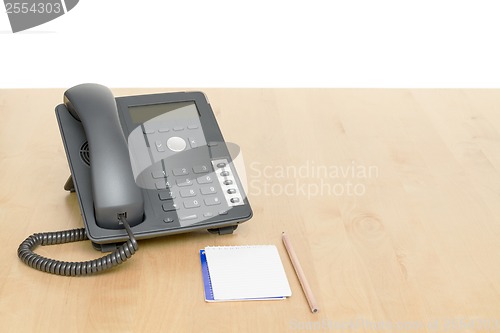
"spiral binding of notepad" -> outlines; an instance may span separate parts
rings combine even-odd
[[[207,302],[214,301],[214,296],[211,282],[210,277],[208,266],[205,253],[204,249],[200,250],[200,258],[202,270],[202,274],[204,285],[205,295],[205,299]]]

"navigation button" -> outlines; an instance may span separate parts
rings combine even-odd
[[[185,140],[179,137],[172,137],[167,140],[167,147],[172,151],[177,152],[182,151],[186,148],[186,144]]]

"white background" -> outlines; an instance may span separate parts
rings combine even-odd
[[[97,82],[113,87],[446,87],[473,87],[496,88],[500,86],[500,4],[496,1],[475,0],[471,1],[387,1],[334,0],[328,1],[268,1],[110,0],[80,0],[79,4],[64,16],[24,32],[12,34],[4,7],[0,13],[0,88],[33,87],[65,87],[84,82]]]

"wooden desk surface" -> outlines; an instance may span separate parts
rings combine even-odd
[[[20,242],[31,233],[82,227],[77,198],[62,189],[69,172],[53,109],[62,99],[63,89],[42,90],[0,90],[0,242],[2,249],[0,264],[0,319],[2,331],[37,331],[214,332],[246,331],[257,332],[309,331],[360,332],[500,332],[500,90],[203,89],[210,100],[226,140],[242,146],[254,218],[240,226],[233,235],[218,236],[203,232],[140,241],[140,251],[129,261],[106,274],[82,278],[59,277],[34,270],[19,262],[16,251]],[[211,304],[204,302],[198,250],[209,245],[277,244],[294,296],[284,301],[235,302]],[[294,244],[321,309],[317,314],[310,313],[304,296],[281,241],[281,231],[286,231]],[[75,244],[38,248],[37,253],[64,260],[85,260],[99,256],[88,241]],[[169,89],[114,89],[115,96],[173,90]]]

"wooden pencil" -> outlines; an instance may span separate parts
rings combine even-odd
[[[307,300],[309,305],[312,312],[315,313],[319,311],[316,301],[302,268],[300,264],[297,256],[289,239],[287,235],[283,231],[282,236],[283,242],[291,261]]]

